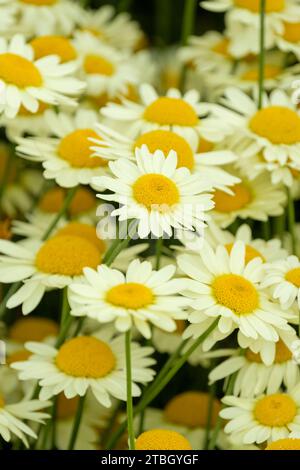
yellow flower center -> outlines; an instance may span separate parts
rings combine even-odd
[[[296,112],[288,108],[280,106],[272,106],[260,110],[252,117],[249,123],[250,129],[256,134],[267,139],[274,144],[285,144],[289,145],[297,143],[300,141],[300,118]]]
[[[265,426],[274,427],[282,427],[292,422],[295,417],[297,413],[297,407],[295,402],[289,395],[283,394],[278,393],[278,394],[269,395],[259,399],[255,406],[254,411],[254,416],[257,421],[261,424]]]
[[[13,353],[8,356],[7,360],[7,364],[10,365],[13,363],[23,361],[27,361],[32,354],[30,351],[24,349]]]
[[[41,102],[39,102],[37,111],[34,113],[30,111],[27,109],[22,105],[21,106],[18,113],[18,116],[24,117],[33,116],[41,116],[44,112],[46,110],[49,108],[49,105],[45,103]]]
[[[176,333],[180,335],[184,332],[186,328],[186,324],[185,320],[175,320],[176,326]]]
[[[230,309],[237,315],[245,315],[251,313],[259,307],[259,295],[253,284],[245,278],[239,275],[233,274],[224,274],[216,277],[212,284],[212,291],[218,303]]]
[[[58,148],[58,155],[64,160],[68,161],[72,167],[77,168],[95,168],[100,167],[107,166],[108,161],[99,157],[92,157],[93,152],[90,148],[93,144],[87,139],[92,138],[98,138],[98,135],[91,129],[78,129],[65,136],[60,142]]]
[[[9,218],[6,219],[1,221],[0,222],[0,239],[9,240],[12,238],[11,226],[11,222]]]
[[[101,254],[105,251],[106,247],[104,241],[98,238],[97,233],[95,227],[90,225],[78,222],[71,222],[57,232],[55,236],[68,235],[73,235],[81,237],[87,240],[97,247]]]
[[[213,46],[212,51],[225,57],[230,58],[231,56],[228,50],[229,48],[229,39],[225,38],[218,42]]]
[[[89,74],[95,74],[100,75],[111,76],[114,74],[115,70],[115,66],[109,61],[105,58],[101,56],[93,54],[92,54],[85,56],[84,64],[83,66],[86,73]]]
[[[164,97],[159,97],[146,108],[144,112],[144,119],[147,121],[159,124],[160,125],[174,125],[192,127],[197,125],[199,121],[196,113],[192,106],[188,103],[182,99],[178,98]]]
[[[265,259],[261,253],[250,245],[246,245],[245,248],[245,262],[246,264],[255,258],[259,257],[260,259],[261,257],[262,261],[265,261]],[[226,244],[225,247],[228,253],[230,254],[233,246],[233,243],[229,243],[231,244]]]
[[[71,418],[75,416],[78,406],[79,401],[79,397],[77,396],[71,399],[67,399],[64,394],[65,393],[61,393],[58,395],[57,402],[56,415],[58,419],[63,420]]]
[[[199,141],[198,147],[197,149],[197,153],[203,153],[212,151],[214,148],[214,144],[211,142],[207,140],[202,137],[201,137]]]
[[[66,374],[75,377],[82,377],[98,379],[104,377],[115,368],[116,362],[115,356],[108,344],[94,337],[83,336],[81,337],[77,337],[67,341],[61,346],[56,357],[56,364],[59,369]]]
[[[269,64],[271,65],[266,65],[264,69],[264,77],[267,79],[271,79],[276,77],[281,74],[282,70],[282,68],[278,66]],[[259,71],[258,73],[258,68],[256,67],[245,72],[240,76],[241,80],[258,82]]]
[[[152,429],[141,434],[136,440],[136,450],[191,450],[192,448],[189,442],[185,437],[178,433],[174,431],[165,430],[161,429]]]
[[[285,279],[289,282],[296,286],[298,288],[300,288],[300,267],[296,268],[295,268],[289,271],[285,274]]]
[[[152,290],[146,286],[142,284],[136,283],[125,283],[113,287],[107,292],[106,297],[107,302],[116,306],[135,310],[146,307],[154,302],[154,296]]]
[[[72,235],[62,235],[48,240],[42,245],[37,254],[35,263],[38,270],[50,274],[59,274],[69,276],[74,276],[81,275],[84,267],[90,267],[95,269],[101,263],[101,255],[98,249],[89,241],[80,237]]]
[[[166,157],[172,149],[176,151],[178,159],[177,167],[186,167],[192,170],[194,166],[194,158],[192,149],[187,141],[183,138],[177,134],[173,132],[164,130],[154,130],[146,133],[142,135],[136,140],[134,144],[134,148],[139,148],[143,145],[147,145],[150,152],[153,153],[157,150],[162,150]]]
[[[133,186],[133,198],[139,203],[145,206],[150,210],[158,210],[162,212],[166,211],[169,207],[174,205],[179,202],[180,198],[178,188],[174,182],[166,176],[158,174],[146,174],[137,179]]]
[[[289,361],[292,357],[292,353],[291,352],[287,347],[282,340],[280,340],[276,343],[275,348],[276,346],[275,354],[274,363],[279,364]],[[251,349],[247,349],[246,352],[245,356],[249,362],[262,363],[261,357],[259,353],[254,353]]]
[[[299,22],[293,23],[284,22],[284,32],[283,37],[286,41],[294,43],[296,43],[300,41],[300,24]]]
[[[95,208],[97,204],[96,198],[91,191],[85,188],[79,187],[76,192],[74,198],[73,198],[69,208],[69,212],[71,216],[76,216],[83,213],[87,212]],[[44,212],[50,214],[58,212],[63,206],[64,200],[66,194],[64,189],[60,188],[52,188],[45,193],[41,199],[39,205],[39,209]]]
[[[235,5],[240,8],[247,9],[253,12],[258,13],[260,10],[260,0],[234,0]],[[285,0],[266,0],[266,4],[265,9],[266,13],[277,12],[284,10],[285,6]]]
[[[189,391],[180,394],[171,399],[167,404],[164,410],[164,417],[166,421],[172,423],[190,428],[205,428],[207,421],[207,416],[209,405],[209,395],[206,393],[194,391]],[[216,423],[221,406],[219,401],[216,398],[213,403],[213,408],[211,424],[213,428]]]
[[[69,61],[76,59],[77,55],[76,51],[69,39],[62,36],[50,35],[34,38],[30,43],[34,50],[35,58],[38,59],[50,55],[58,55],[63,63]]]
[[[37,67],[31,62],[27,59],[23,57],[16,54],[10,53],[4,53],[0,55],[0,79],[9,84],[15,85],[19,88],[34,87],[40,87],[43,82],[42,77]]]
[[[0,408],[3,408],[5,406],[5,402],[4,399],[2,395],[0,395]]]
[[[38,342],[43,341],[46,337],[51,336],[56,336],[58,333],[58,327],[57,323],[50,319],[46,318],[38,317],[34,317],[32,316],[19,319],[12,325],[9,331],[9,338],[14,341],[24,343],[28,341],[34,341]]]
[[[18,0],[22,3],[38,6],[48,6],[53,5],[58,1],[56,0]]]
[[[284,438],[272,442],[268,444],[265,450],[300,450],[300,439],[298,438]]]
[[[233,193],[233,196],[220,190],[216,190],[214,194],[213,199],[215,203],[215,209],[216,211],[224,213],[236,211],[241,209],[251,202],[252,198],[251,192],[247,186],[243,182],[235,185],[230,187],[230,188]]]

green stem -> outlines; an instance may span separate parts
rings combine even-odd
[[[125,12],[129,11],[132,5],[133,1],[134,0],[119,0],[118,6],[117,9],[118,13]]]
[[[6,294],[1,302],[0,307],[0,319],[5,315],[6,309],[6,305],[10,297],[15,294],[17,290],[21,287],[22,283],[21,282],[17,282],[13,284],[12,284],[8,290]]]
[[[258,109],[261,109],[263,104],[264,81],[265,65],[265,16],[266,0],[260,0],[260,19],[259,42],[260,47],[259,58],[259,84],[258,105]]]
[[[131,353],[131,329],[125,333],[125,342],[126,364],[126,368],[127,390],[127,423],[128,427],[129,447],[130,450],[135,450],[135,438],[134,434],[133,413],[132,387],[132,376]]]
[[[193,34],[195,22],[195,17],[197,5],[197,0],[185,0],[183,18],[182,28],[181,35],[181,44],[182,46],[186,45],[188,40],[189,36]]]
[[[68,450],[73,450],[75,446],[80,426],[84,407],[85,399],[85,395],[80,397],[74,422],[72,431],[68,447]]]
[[[286,219],[285,220],[285,215],[283,212],[283,214],[275,218],[274,223],[274,232],[275,236],[281,240],[281,242],[283,242],[285,229],[285,225]]]
[[[270,223],[269,219],[263,222],[262,223],[262,235],[263,237],[266,241],[270,240],[271,236],[271,230]]]
[[[293,199],[289,188],[287,188],[287,210],[288,228],[290,233],[292,244],[292,254],[296,254],[297,250],[296,245],[296,233],[295,231],[296,225],[295,208]]]
[[[131,226],[129,225],[128,233],[126,237],[122,239],[117,238],[113,243],[110,248],[107,252],[103,259],[102,264],[107,264],[105,265],[110,266],[122,250],[126,248],[128,245],[133,236],[135,235],[137,227],[137,223],[135,221]]]
[[[157,238],[155,250],[156,252],[156,256],[155,269],[159,271],[161,258],[163,243],[163,238],[159,238],[158,240]]]
[[[214,383],[210,386],[209,399],[208,410],[206,426],[205,431],[205,435],[203,448],[204,450],[208,450],[210,436],[212,421],[213,410],[214,402],[216,394],[216,383]]]
[[[65,198],[63,205],[50,225],[46,231],[42,238],[43,241],[47,240],[53,231],[59,221],[64,214],[66,213],[75,194],[78,187],[74,187],[69,190]]]
[[[6,187],[9,181],[10,174],[12,166],[14,155],[14,153],[9,152],[9,153],[6,160],[5,165],[3,176],[0,183],[0,215],[2,214],[3,210],[1,202]]]
[[[155,0],[155,14],[156,46],[165,46],[169,44],[171,40],[171,36],[172,28],[171,30],[172,12],[172,0]]]
[[[159,381],[156,379],[150,392],[145,395],[140,401],[134,410],[134,416],[139,413],[148,406],[161,391],[170,381],[176,374],[185,363],[189,357],[199,346],[215,328],[220,318],[216,318],[209,328],[196,340],[194,342],[181,357],[178,358],[178,359],[160,379]],[[125,431],[127,425],[127,421],[124,421],[116,432],[111,438],[107,445],[107,449],[114,448],[115,444]]]
[[[106,447],[106,444],[109,437],[113,428],[114,428],[115,423],[120,411],[121,406],[121,402],[119,401],[113,410],[110,417],[106,428],[103,433],[101,437],[101,447],[104,448]]]

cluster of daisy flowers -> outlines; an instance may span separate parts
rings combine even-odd
[[[0,0],[0,449],[125,450],[300,450],[300,225],[297,221],[300,191],[300,114],[294,85],[300,75],[300,0],[206,0],[200,7],[225,16],[225,32],[210,31],[201,36],[191,36],[175,51],[153,50],[144,32],[128,13],[118,13],[108,4],[93,11],[72,0]]]

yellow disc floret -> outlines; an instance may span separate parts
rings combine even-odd
[[[229,52],[229,45],[230,43],[228,38],[224,38],[218,42],[212,47],[212,51],[216,53],[226,57],[230,59],[231,55]]]
[[[212,284],[212,291],[214,296],[218,303],[230,309],[237,315],[246,315],[251,313],[257,309],[259,305],[259,296],[255,287],[252,283],[242,276],[234,274],[225,274],[216,277]]]
[[[70,40],[62,36],[50,35],[45,36],[41,36],[34,39],[30,43],[34,50],[35,60],[49,55],[58,55],[63,63],[69,61],[76,59],[77,55],[76,51]]]
[[[274,144],[283,144],[290,145],[299,143],[300,139],[300,118],[296,112],[286,107],[280,106],[273,106],[259,110],[252,118],[249,123],[249,127],[253,132],[261,137],[265,138]]]
[[[249,10],[255,13],[259,13],[260,9],[260,0],[234,0],[235,6],[245,9]],[[266,0],[265,9],[265,13],[278,12],[284,10],[285,6],[285,0]]]
[[[281,393],[266,396],[258,400],[255,406],[254,411],[254,415],[256,420],[261,424],[265,426],[274,427],[282,427],[287,425],[292,422],[295,417],[297,413],[297,407],[295,402],[289,395]]]
[[[31,62],[27,59],[16,54],[10,53],[4,53],[0,55],[0,79],[9,84],[14,85],[19,88],[35,87],[39,87],[42,85],[43,81],[41,74],[37,67]]]
[[[201,137],[199,141],[198,147],[197,149],[197,153],[203,153],[212,151],[214,148],[214,143],[211,142],[207,140],[202,137]]]
[[[23,361],[27,361],[32,354],[30,351],[23,349],[10,354],[7,358],[7,365],[11,365],[13,363]]]
[[[133,186],[133,196],[136,201],[150,209],[164,211],[168,210],[169,207],[178,203],[180,198],[179,192],[177,186],[172,180],[165,176],[160,174],[146,174],[137,179]]]
[[[300,267],[289,270],[285,275],[285,279],[289,282],[292,283],[295,287],[300,288]]]
[[[18,0],[22,3],[23,3],[36,6],[50,6],[55,4],[59,0]]]
[[[146,286],[142,284],[136,283],[124,283],[113,287],[107,292],[106,297],[106,301],[116,306],[123,307],[129,309],[134,309],[134,310],[146,307],[154,302],[154,296],[152,290]]]
[[[281,339],[276,343],[275,348],[275,354],[274,363],[277,364],[281,364],[286,362],[292,359],[292,354],[283,341]],[[246,352],[245,356],[249,362],[262,363],[261,357],[259,353],[254,353],[251,349],[247,349]]]
[[[136,440],[136,450],[191,450],[192,448],[188,440],[183,436],[175,431],[171,431],[162,429],[154,429],[145,432],[140,435]]]
[[[96,230],[94,226],[79,222],[71,222],[59,230],[56,234],[56,236],[67,235],[73,235],[81,237],[89,241],[95,245],[99,250],[102,254],[106,248],[104,241],[98,238]]]
[[[194,158],[192,149],[188,142],[184,138],[173,132],[164,130],[155,130],[146,133],[142,135],[135,141],[134,148],[138,148],[146,144],[150,152],[153,153],[157,150],[162,150],[166,157],[172,149],[176,151],[178,159],[177,167],[186,167],[193,170],[194,164]]]
[[[284,22],[284,33],[282,37],[287,41],[289,42],[296,43],[300,42],[300,22],[291,23],[287,22]]]
[[[264,75],[265,79],[269,79],[276,78],[282,72],[282,68],[278,66],[274,65],[270,65],[266,64],[264,70]],[[248,81],[252,81],[257,82],[259,77],[259,73],[257,68],[258,67],[245,71],[241,76],[240,75],[241,80]]]
[[[116,359],[114,354],[108,344],[94,337],[82,336],[69,340],[61,346],[56,357],[56,364],[59,369],[66,374],[75,377],[80,377],[93,378],[95,379],[104,377],[112,371],[116,364]]]
[[[269,443],[265,449],[266,450],[300,450],[300,439],[298,438],[284,438]]]
[[[190,127],[198,125],[198,117],[195,111],[191,105],[182,99],[178,98],[166,97],[160,97],[146,107],[143,118],[147,121],[159,124],[160,125],[174,125]]]
[[[250,203],[252,199],[252,195],[248,187],[244,183],[240,183],[230,187],[230,189],[233,193],[232,195],[224,192],[220,190],[216,190],[214,194],[213,199],[215,203],[215,210],[222,213],[227,213],[240,210],[246,206]]]
[[[109,76],[113,75],[115,71],[115,67],[114,66],[110,61],[103,57],[98,55],[92,54],[88,55],[87,55],[84,61],[84,66],[83,64],[84,69],[87,74],[93,74]]]
[[[79,187],[76,192],[72,200],[69,208],[69,212],[71,216],[76,216],[80,214],[88,212],[96,208],[97,201],[94,195],[90,190],[83,187]],[[56,213],[62,208],[66,194],[65,189],[57,187],[49,190],[43,195],[39,203],[39,209],[44,212],[50,214]]]
[[[58,327],[57,323],[50,319],[41,317],[36,317],[32,316],[30,317],[21,318],[14,323],[11,327],[9,331],[9,338],[14,341],[24,343],[28,341],[37,341],[35,342],[43,341],[46,337],[51,336],[56,336],[58,333]]]
[[[263,261],[265,261],[265,259],[264,257],[260,252],[250,245],[246,245],[245,248],[245,262],[246,264],[250,262],[252,260],[258,257]],[[233,246],[233,243],[228,243],[230,244],[226,244],[225,247],[228,253],[230,254]]]
[[[60,142],[58,148],[58,154],[60,158],[69,162],[72,167],[77,168],[95,168],[100,167],[107,166],[107,160],[96,157],[92,157],[93,151],[89,148],[92,146],[92,142],[90,142],[89,138],[98,138],[98,135],[91,129],[78,129],[65,136]]]
[[[164,417],[166,421],[190,428],[205,428],[207,421],[207,417],[209,406],[209,395],[206,393],[194,391],[189,391],[180,394],[171,399],[167,404],[164,410]],[[216,423],[221,406],[219,401],[215,398],[213,405],[211,424],[213,428]]]
[[[62,235],[48,240],[42,245],[37,254],[35,262],[38,269],[40,271],[51,274],[59,274],[69,276],[74,276],[81,275],[84,267],[90,267],[95,269],[100,263],[101,259],[101,254],[94,244],[84,238],[72,235]]]

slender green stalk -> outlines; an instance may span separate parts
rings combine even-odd
[[[137,223],[135,221],[131,226],[129,225],[128,233],[126,237],[124,239],[116,238],[104,257],[102,263],[108,265],[106,266],[110,266],[122,250],[127,247],[131,239],[132,239],[136,232],[137,227]]]
[[[220,318],[216,318],[209,328],[198,338],[194,341],[192,345],[188,348],[184,354],[176,360],[174,362],[169,369],[170,370],[163,375],[161,375],[160,380],[156,379],[151,388],[151,391],[145,395],[134,409],[133,415],[135,416],[146,408],[169,382],[176,374],[185,363],[190,356],[209,335],[213,331],[217,324]],[[109,449],[113,448],[120,437],[124,432],[127,426],[127,419],[119,427],[119,428],[109,441],[106,448]]]
[[[101,439],[101,444],[102,448],[105,448],[106,446],[107,441],[116,422],[118,415],[120,411],[121,405],[121,403],[120,400],[114,408],[112,413],[111,414],[106,428],[102,434]]]
[[[185,0],[183,18],[182,28],[181,35],[181,45],[186,45],[188,40],[189,36],[193,34],[194,30],[195,20],[197,5],[197,0]]]
[[[285,226],[286,220],[284,212],[283,214],[275,218],[274,223],[274,232],[275,236],[281,240],[281,242],[283,242],[285,229]]]
[[[125,12],[129,11],[133,3],[133,0],[119,0],[117,10],[120,14],[120,12]]]
[[[171,40],[172,10],[172,6],[173,0],[155,0],[155,16],[156,46],[165,46],[169,44]]]
[[[128,330],[125,334],[125,343],[126,365],[127,399],[127,422],[129,442],[129,450],[135,450],[135,440],[133,418],[133,410],[132,387],[132,375],[131,352],[131,330]]]
[[[262,230],[262,234],[263,238],[267,241],[271,238],[271,230],[270,221],[269,219],[261,223]]]
[[[5,189],[9,181],[10,174],[14,157],[14,153],[13,152],[9,152],[9,153],[6,160],[5,165],[3,176],[0,182],[0,215],[1,215],[3,210],[1,202],[2,202],[2,198],[5,191]]]
[[[264,83],[265,65],[265,18],[266,0],[260,0],[260,18],[259,41],[260,50],[259,55],[259,82],[258,105],[258,109],[261,109],[263,104]]]
[[[17,290],[21,287],[22,283],[21,282],[17,282],[13,284],[12,284],[8,290],[6,294],[1,302],[0,307],[0,319],[5,315],[6,309],[6,305],[10,297],[15,294]]]
[[[63,205],[50,225],[46,231],[42,239],[43,241],[47,240],[52,233],[57,224],[62,217],[62,216],[66,214],[74,196],[76,192],[77,188],[78,187],[74,187],[69,190],[65,198]]]
[[[289,188],[287,188],[287,213],[288,227],[291,238],[292,246],[292,254],[296,254],[297,250],[296,243],[296,230],[295,232],[296,225],[295,208],[293,199]]]
[[[216,394],[216,385],[214,382],[210,387],[209,395],[209,399],[208,410],[206,426],[205,431],[205,436],[204,440],[203,447],[204,450],[208,450],[210,435],[211,431],[212,419],[214,402]]]
[[[78,434],[80,427],[83,411],[84,408],[85,398],[86,395],[80,397],[74,422],[72,431],[68,447],[68,450],[73,450],[75,446]]]
[[[158,238],[156,242],[156,248],[155,246],[156,256],[155,269],[159,271],[161,258],[163,243],[163,238]]]

